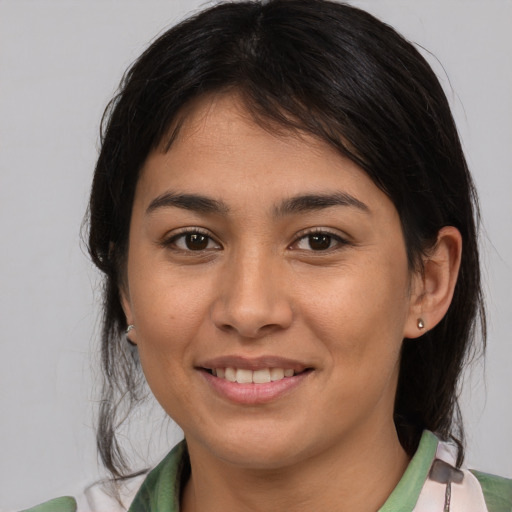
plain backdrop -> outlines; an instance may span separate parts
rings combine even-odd
[[[63,493],[74,493],[101,475],[96,456],[93,428],[99,376],[96,364],[100,281],[80,245],[79,235],[97,150],[99,121],[104,107],[113,94],[124,70],[157,34],[206,2],[191,0],[0,0],[0,475],[0,507],[4,510],[28,506]],[[352,2],[379,16],[434,55],[424,52],[438,74],[449,97],[480,194],[485,230],[482,245],[489,313],[489,341],[486,368],[478,363],[467,379],[462,397],[468,434],[468,466],[512,477],[512,348],[510,330],[512,311],[512,57],[512,1],[430,0],[413,1],[369,0]],[[169,435],[163,435],[162,414],[155,405],[150,415],[140,414],[134,420],[134,448],[147,446],[151,430],[157,432],[149,460],[158,459],[180,435],[178,428],[171,425]]]

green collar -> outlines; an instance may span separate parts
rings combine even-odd
[[[418,448],[401,479],[385,503],[377,512],[409,512],[413,510],[415,506],[426,480],[436,453],[438,443],[438,439],[432,432],[425,430],[422,435]]]
[[[189,460],[185,441],[181,441],[172,450],[147,476],[132,503],[128,512],[179,512],[179,507],[181,484],[185,476],[185,471],[190,472]]]
[[[183,440],[168,454],[158,466],[149,473],[138,492],[128,512],[179,512],[180,489],[182,482],[190,471],[190,465],[186,448],[186,444]],[[424,431],[417,451],[400,481],[388,499],[378,512],[410,512],[414,508],[426,479],[436,452],[438,441],[435,435],[428,431]]]

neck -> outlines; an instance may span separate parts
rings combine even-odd
[[[223,512],[227,510],[241,510],[253,512],[292,510],[296,512],[316,510],[327,510],[335,512],[374,512],[382,506],[404,473],[409,460],[399,441],[393,425],[388,429],[367,433],[359,432],[328,450],[305,460],[279,468],[267,469],[241,468],[237,465],[220,460],[188,440],[192,471],[191,477],[184,490],[181,507],[184,512]]]

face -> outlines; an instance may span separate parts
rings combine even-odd
[[[169,415],[183,428],[190,447],[239,466],[263,468],[296,463],[326,451],[366,442],[377,433],[394,428],[392,418],[401,344],[410,319],[411,289],[414,279],[409,270],[400,221],[395,207],[362,170],[322,142],[308,136],[273,134],[255,124],[236,98],[224,96],[205,99],[194,107],[169,151],[155,150],[147,159],[136,190],[131,221],[126,284],[121,293],[128,322],[136,326],[129,336],[137,343],[143,369],[153,393]]]

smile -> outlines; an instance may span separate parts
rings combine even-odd
[[[274,401],[302,386],[303,382],[309,381],[309,377],[315,372],[315,368],[302,361],[267,355],[249,358],[236,355],[229,355],[201,361],[196,368],[213,393],[232,403],[250,405],[261,404]]]
[[[293,369],[275,368],[266,368],[255,370],[240,368],[227,367],[225,368],[214,368],[210,370],[212,375],[230,382],[234,382],[246,384],[252,383],[257,384],[263,384],[278,381],[286,378],[293,377],[296,373]]]

